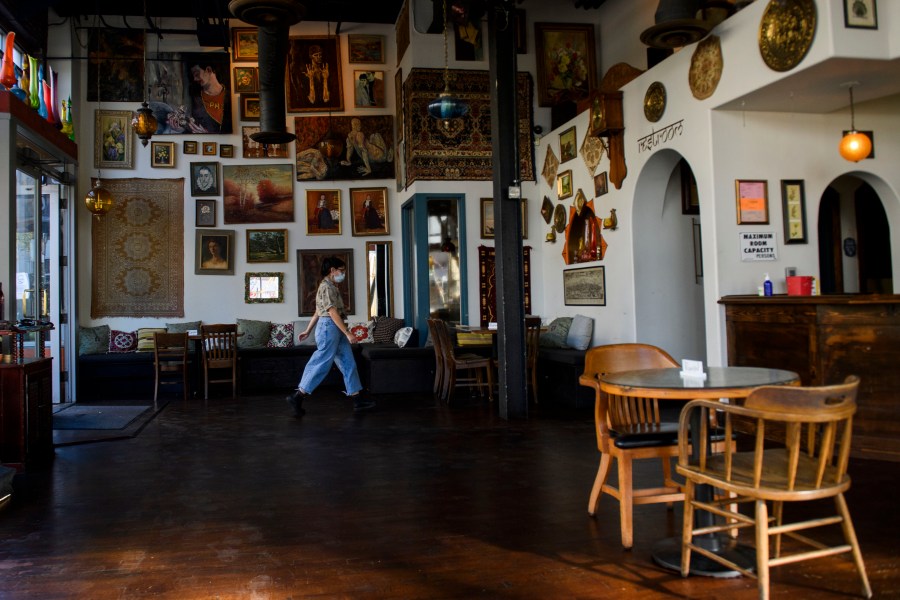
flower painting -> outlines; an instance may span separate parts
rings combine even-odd
[[[538,61],[538,97],[540,106],[554,106],[564,102],[576,102],[588,97],[592,88],[596,87],[596,69],[593,24],[535,23],[536,46]]]

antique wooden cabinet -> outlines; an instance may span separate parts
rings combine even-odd
[[[14,361],[7,354],[0,363],[0,462],[17,468],[38,466],[50,462],[53,456],[52,409],[52,358],[27,358]]]
[[[861,378],[857,413],[854,420],[853,454],[857,456],[900,461],[900,295],[779,296],[770,297],[748,296],[726,296],[719,301],[725,308],[729,364],[787,369],[800,373],[802,385],[820,385],[837,383],[853,373]]]

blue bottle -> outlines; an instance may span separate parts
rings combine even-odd
[[[773,296],[773,285],[768,273],[766,273],[763,285],[764,291],[764,296]]]

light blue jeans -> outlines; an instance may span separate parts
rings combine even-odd
[[[312,355],[305,368],[298,387],[307,394],[312,393],[320,384],[330,370],[333,362],[337,365],[343,376],[347,395],[354,395],[362,389],[350,343],[334,322],[330,316],[319,317],[315,332],[315,340],[318,348]]]

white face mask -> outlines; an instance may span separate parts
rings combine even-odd
[[[342,283],[345,279],[346,276],[345,273],[339,273],[341,272],[334,274],[333,281],[336,283]]]

